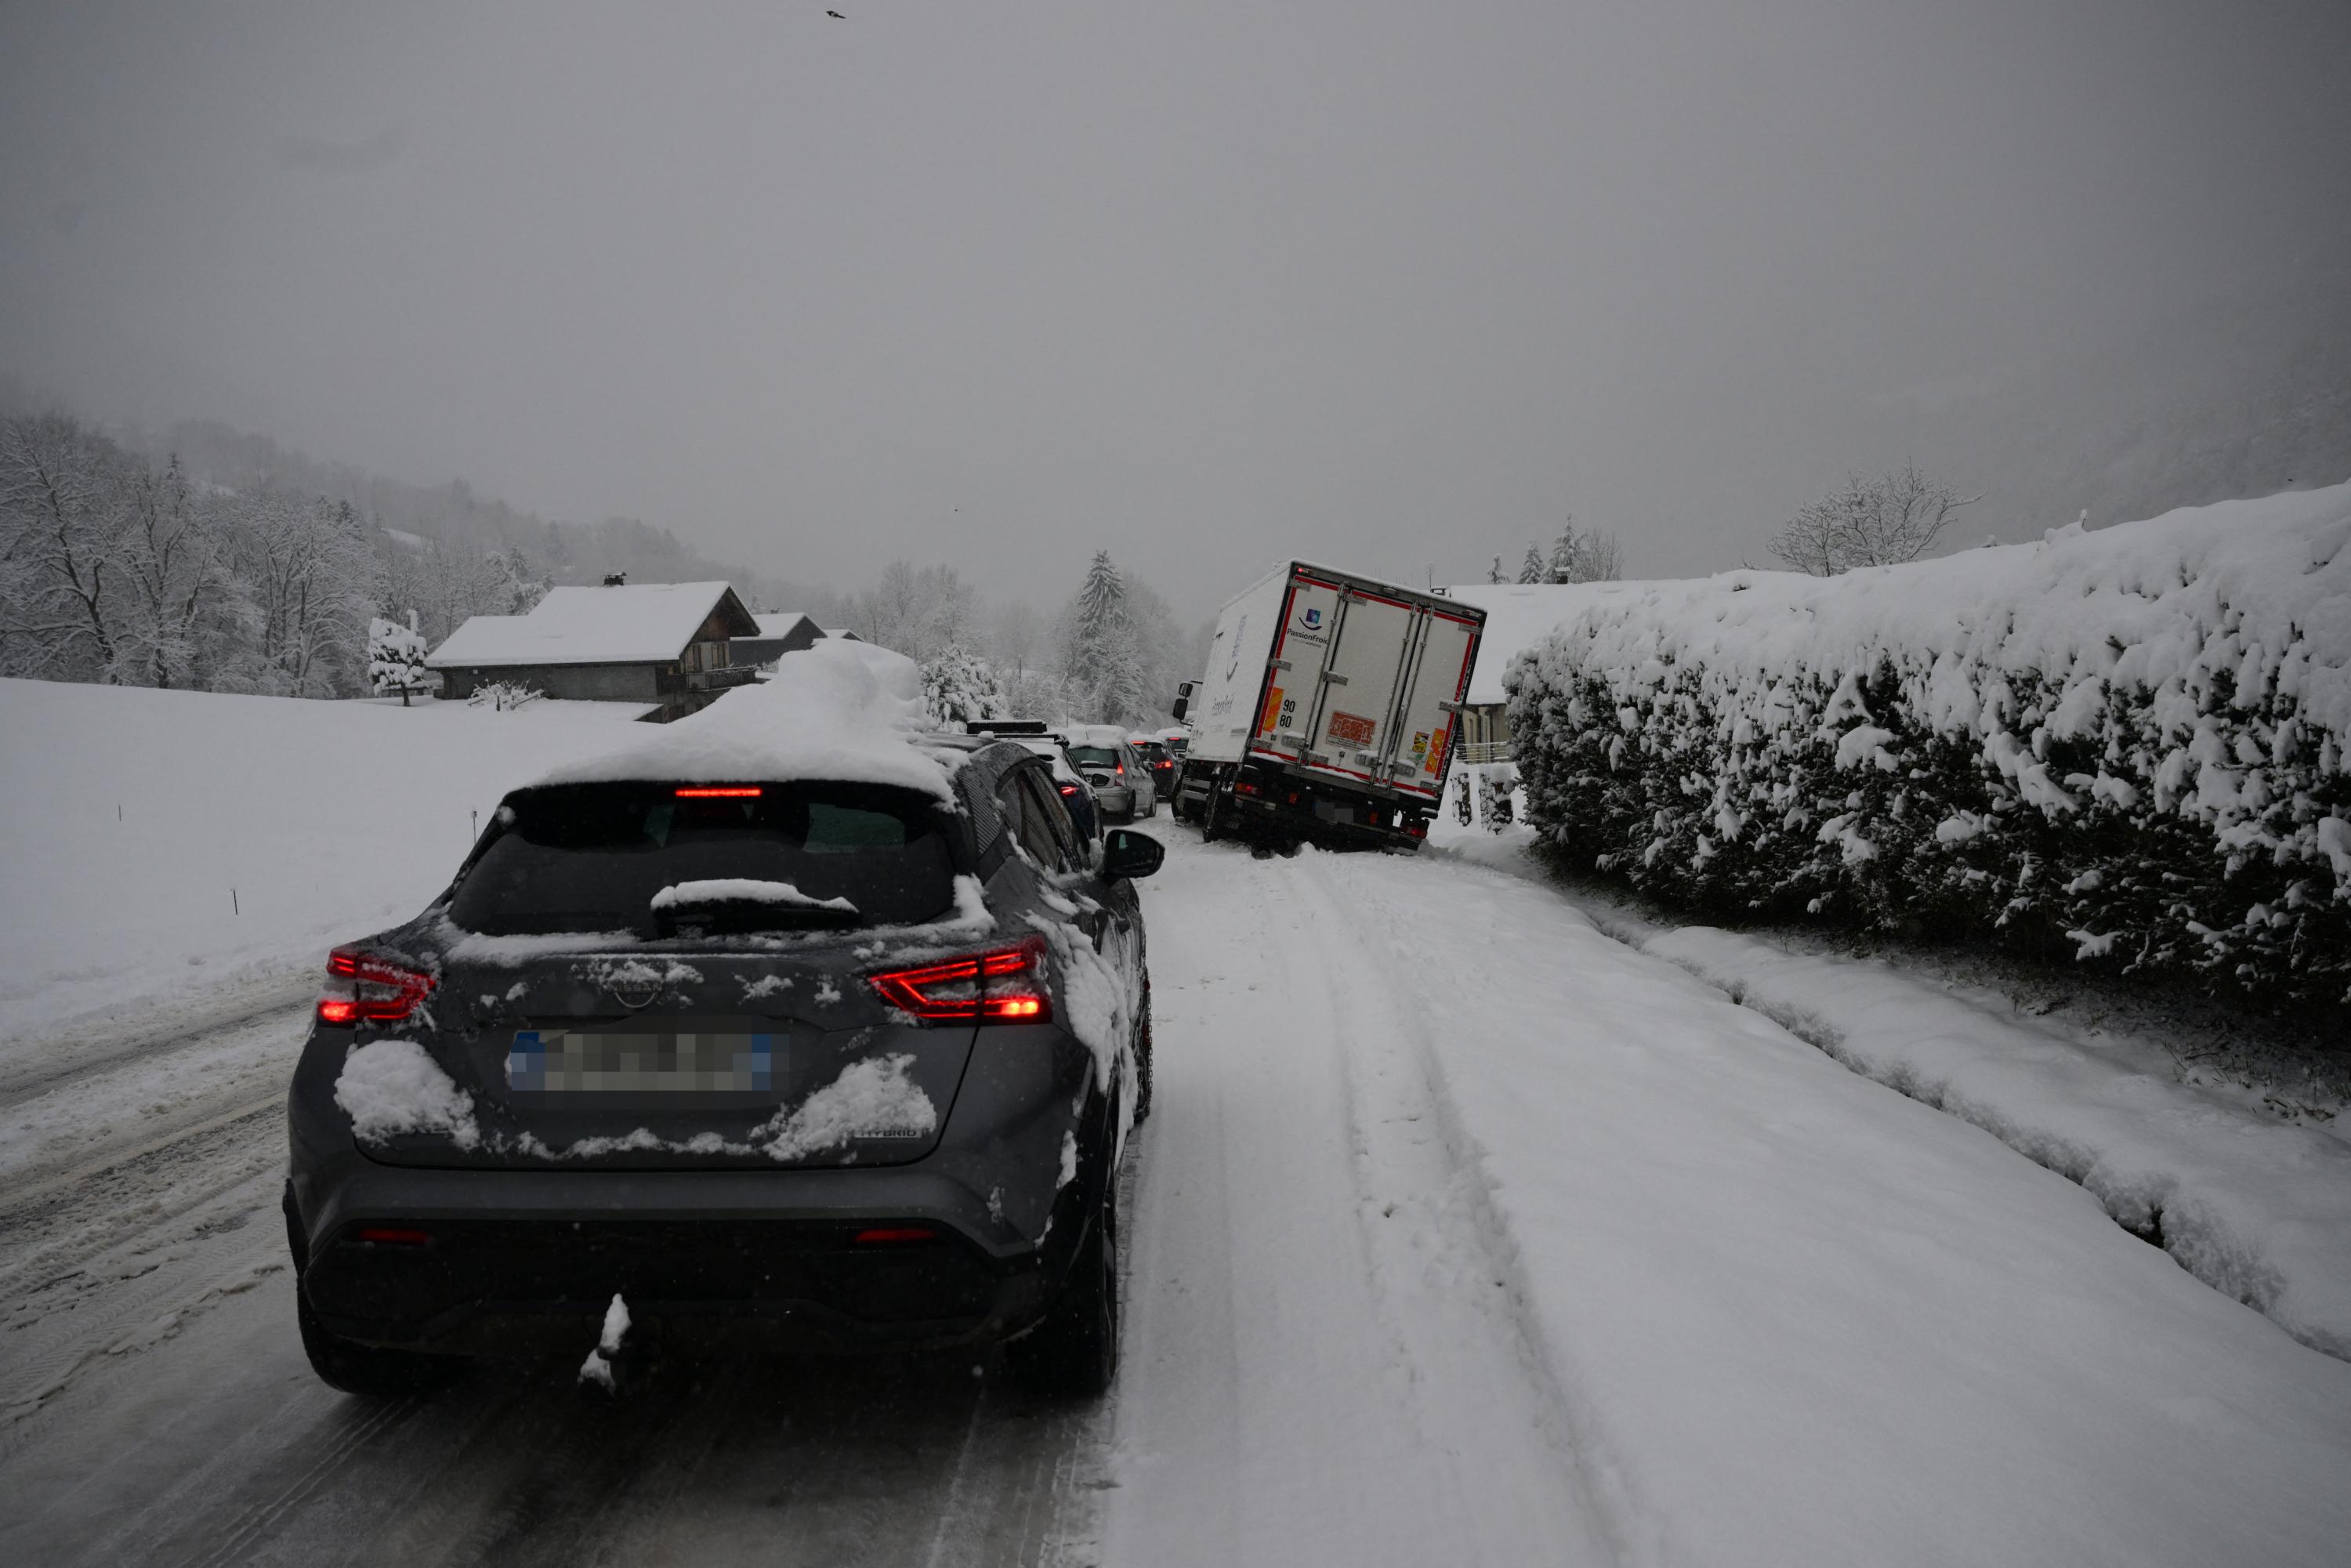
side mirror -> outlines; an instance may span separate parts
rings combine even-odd
[[[1179,684],[1177,695],[1171,707],[1171,716],[1178,721],[1185,720],[1191,699],[1196,692],[1198,682],[1186,681]]]
[[[1148,877],[1160,868],[1165,853],[1164,845],[1149,836],[1126,829],[1115,829],[1105,837],[1100,859],[1100,874],[1111,879]]]

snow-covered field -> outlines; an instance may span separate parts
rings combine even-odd
[[[386,851],[364,879],[310,886],[281,931],[291,952],[219,945],[142,910],[157,937],[246,972],[217,994],[229,1020],[195,1031],[134,966],[84,982],[133,998],[49,1066],[16,1061],[0,1082],[0,1561],[1205,1563],[2336,1563],[2351,1533],[2351,1366],[2310,1349],[2117,1226],[2095,1197],[1975,1127],[1859,1075],[1664,958],[1612,939],[1552,887],[1456,856],[1256,859],[1163,822],[1168,864],[1144,890],[1155,978],[1157,1098],[1129,1168],[1127,1360],[1113,1398],[1091,1411],[1032,1405],[986,1366],[675,1358],[611,1402],[573,1386],[585,1343],[538,1367],[488,1372],[438,1396],[374,1406],[327,1392],[301,1362],[275,1206],[283,1141],[273,1099],[304,1010],[269,964],[308,967],[323,941],[421,902],[465,848],[460,784],[348,765],[268,797],[283,842],[329,846],[354,819],[406,824],[413,866]],[[287,728],[184,757],[177,797],[234,810],[246,758],[298,758],[401,716],[280,702]],[[495,745],[531,718],[526,709],[435,755],[496,798]],[[104,772],[60,757],[61,783],[11,750],[11,776],[59,810]],[[141,869],[78,828],[84,873],[136,899]],[[550,722],[523,767],[592,739],[580,723]],[[89,712],[123,694],[60,687]],[[9,840],[11,886],[34,852]]]
[[[0,822],[0,879],[9,915],[0,925],[0,1047],[65,1019],[142,999],[187,1000],[251,977],[251,967],[308,968],[333,943],[411,915],[444,883],[474,841],[475,813],[487,814],[506,789],[552,765],[625,738],[635,705],[544,701],[507,714],[455,703],[321,702],[0,679],[0,795],[11,807]]]

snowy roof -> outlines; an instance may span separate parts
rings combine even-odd
[[[753,636],[761,641],[782,640],[790,637],[803,623],[814,627],[810,617],[799,612],[763,612],[754,615],[758,628],[756,633],[738,633],[738,635]],[[821,628],[814,628],[818,637],[826,635]]]
[[[428,668],[664,662],[677,658],[714,611],[725,611],[737,634],[749,634],[758,623],[725,581],[686,583],[555,588],[525,616],[473,616],[425,660]]]
[[[1648,585],[1613,581],[1568,584],[1473,584],[1447,588],[1447,595],[1489,612],[1466,699],[1472,706],[1505,702],[1501,681],[1518,653],[1550,633],[1561,622],[1614,594],[1640,591]]]
[[[784,661],[774,679],[731,690],[719,701],[669,726],[651,727],[612,749],[561,766],[535,782],[558,783],[650,779],[713,782],[758,782],[807,779],[845,780],[894,785],[951,800],[953,774],[965,754],[940,745],[921,696],[919,667],[910,657],[869,643],[826,639]]]

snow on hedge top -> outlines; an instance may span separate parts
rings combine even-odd
[[[705,582],[555,588],[526,615],[473,617],[458,627],[425,662],[429,668],[616,663],[665,662],[676,659],[715,612],[732,604],[733,634],[750,634],[758,625],[723,580]]]
[[[2064,691],[2048,720],[2056,737],[2087,732],[2109,685],[2149,690],[2160,720],[2189,723],[2225,674],[2234,705],[2251,707],[2272,691],[2309,723],[2340,737],[2351,734],[2351,484],[2190,508],[2092,532],[2070,524],[2036,543],[1983,548],[1910,565],[1863,569],[1829,580],[1786,572],[1740,571],[1693,581],[1573,586],[1560,592],[1586,595],[1557,652],[1575,661],[1631,673],[1662,660],[1706,666],[1709,680],[1811,672],[1832,681],[1867,674],[1882,653],[1930,661],[1926,716],[1944,730],[1984,728],[2006,722],[1983,697],[1981,672],[2043,675]]]
[[[543,784],[644,779],[694,782],[845,780],[899,786],[953,801],[952,773],[966,753],[931,743],[936,739],[921,700],[918,665],[905,656],[869,643],[826,640],[793,656],[772,681],[731,689],[710,706],[668,726],[648,727],[632,743],[559,767],[536,781]]]

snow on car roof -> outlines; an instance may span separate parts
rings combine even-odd
[[[471,617],[425,660],[427,668],[656,662],[676,659],[716,610],[731,603],[742,634],[756,624],[725,581],[555,588],[527,615]]]
[[[920,695],[919,671],[914,660],[870,643],[825,640],[793,656],[770,682],[732,689],[712,706],[666,727],[653,727],[631,744],[558,767],[534,782],[544,784],[652,779],[695,782],[844,780],[901,787],[952,801],[952,777],[968,755],[935,734]]]
[[[1060,741],[1053,736],[1012,735],[1001,737],[1049,759],[1056,780],[1082,782],[1082,777],[1071,765]]]

